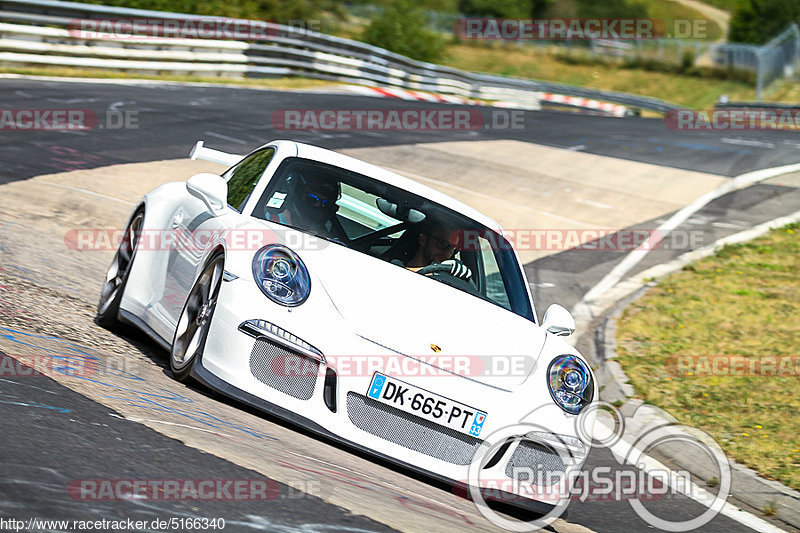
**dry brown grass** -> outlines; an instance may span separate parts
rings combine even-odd
[[[724,247],[717,255],[704,259],[665,279],[627,309],[620,321],[618,337],[620,362],[637,392],[644,400],[667,410],[683,423],[698,427],[710,433],[731,457],[795,489],[800,489],[800,397],[798,390],[800,343],[797,321],[800,306],[800,224],[793,224],[747,244]],[[701,366],[691,365],[681,368],[674,365],[676,356],[738,355],[751,360],[760,356],[778,356],[782,362],[793,361],[792,367],[783,367],[783,375],[748,376],[722,372],[707,374]]]

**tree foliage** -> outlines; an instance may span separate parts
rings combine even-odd
[[[632,0],[605,0],[601,2],[596,0],[459,0],[458,7],[459,11],[468,16],[507,18],[575,17],[580,18],[643,18],[647,16],[647,7]]]
[[[549,2],[548,0],[460,0],[458,6],[459,11],[465,15],[496,18],[532,18],[540,16]]]
[[[800,22],[800,2],[796,0],[743,0],[736,9],[731,19],[728,39],[732,42],[762,44],[778,34],[791,22]]]
[[[314,19],[319,16],[321,10],[326,9],[335,4],[335,0],[330,0],[326,2],[315,2],[311,0],[84,0],[84,3],[99,4],[121,7],[213,16],[218,17],[229,17],[267,20],[283,23],[293,21]]]
[[[374,19],[363,32],[361,40],[370,44],[381,47],[399,54],[423,61],[434,62],[442,56],[445,45],[445,40],[437,34],[427,29],[427,19],[422,10],[418,8],[414,0],[397,0],[387,5],[383,13]]]
[[[600,19],[605,18],[646,18],[649,14],[646,6],[630,0],[604,0],[601,2],[594,0],[575,0],[577,7],[577,16],[580,18]]]

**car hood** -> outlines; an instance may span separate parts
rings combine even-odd
[[[507,310],[430,278],[338,245],[330,244],[319,250],[302,250],[300,254],[312,275],[312,291],[315,284],[321,285],[341,315],[357,335],[376,344],[376,354],[385,353],[386,349],[424,361],[445,370],[451,370],[487,385],[508,389],[524,381],[533,369],[544,344],[545,332],[535,324]]]

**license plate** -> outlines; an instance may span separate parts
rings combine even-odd
[[[376,372],[367,393],[368,397],[406,412],[452,429],[458,432],[478,437],[481,432],[486,419],[486,413],[480,410],[382,374]]]

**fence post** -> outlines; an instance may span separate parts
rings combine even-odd
[[[795,43],[794,70],[794,75],[793,79],[800,80],[800,27],[799,29],[796,23],[792,23],[791,27],[794,35]]]
[[[763,53],[762,49],[758,49],[755,54],[757,75],[756,92],[756,100],[760,102],[762,93],[764,81],[763,63],[762,58]]]

